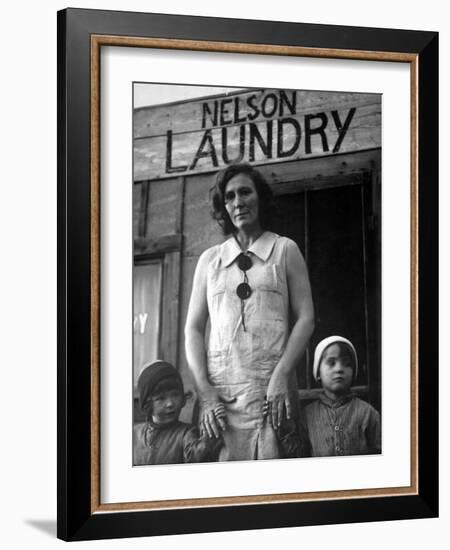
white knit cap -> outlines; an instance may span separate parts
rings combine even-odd
[[[352,343],[347,339],[343,337],[335,335],[337,336],[331,336],[324,339],[318,343],[315,349],[314,357],[313,370],[313,376],[316,381],[319,379],[319,368],[322,356],[326,348],[333,344],[338,343],[344,343],[348,345],[351,350],[353,354],[355,365],[353,376],[353,380],[355,380],[358,372],[358,363],[357,354],[355,349]]]

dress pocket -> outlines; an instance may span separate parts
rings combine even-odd
[[[266,320],[284,320],[284,301],[282,292],[274,289],[263,288],[259,289],[257,303],[257,315],[259,319]]]
[[[255,270],[255,272],[249,271],[249,280],[251,287],[253,283],[254,288],[270,290],[279,291],[281,290],[280,281],[280,266],[273,264],[261,266],[258,270]]]
[[[225,293],[225,288],[223,287],[224,288],[220,288],[214,289],[211,293],[211,303],[214,311],[217,311],[220,307],[223,301]]]
[[[286,298],[283,293],[286,286],[283,285],[281,267],[275,263],[264,267],[260,272],[255,282],[257,292],[256,307],[257,309],[256,314],[258,319],[271,320],[285,320],[286,314]]]
[[[223,304],[225,293],[225,274],[220,272],[219,270],[214,270],[209,276],[207,283],[207,294],[209,307],[211,311],[211,315],[214,317],[220,309]]]

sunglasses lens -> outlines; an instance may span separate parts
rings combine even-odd
[[[252,291],[248,283],[243,283],[239,284],[236,289],[237,296],[241,299],[244,300],[249,298],[252,292]]]
[[[249,270],[252,266],[252,262],[251,258],[247,255],[241,254],[238,259],[238,266],[240,270],[245,271]]]

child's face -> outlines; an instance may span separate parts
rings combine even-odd
[[[177,420],[185,401],[184,395],[181,389],[174,388],[172,389],[165,390],[156,394],[151,398],[152,413],[152,419],[155,424],[168,424]]]
[[[337,344],[333,344],[325,349],[321,361],[319,371],[322,385],[326,393],[338,396],[346,393],[349,389],[351,385],[353,376],[353,361],[350,353],[346,350],[342,351],[343,346]]]

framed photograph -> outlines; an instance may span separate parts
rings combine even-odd
[[[438,515],[437,233],[438,35],[431,32],[69,9],[58,12],[58,538],[77,540],[433,517]]]

